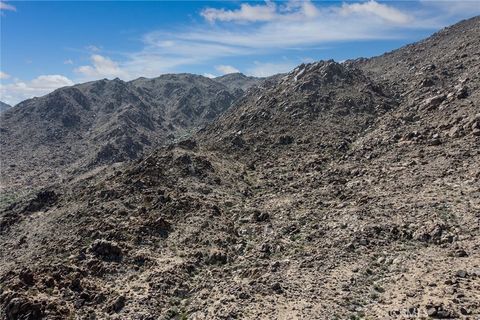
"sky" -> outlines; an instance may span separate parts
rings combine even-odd
[[[466,1],[455,0],[379,1],[372,0],[354,1],[209,1],[6,1],[0,0],[0,100],[13,105],[25,99],[46,94],[57,88],[104,78],[130,80],[140,77],[155,77],[167,73],[189,72],[211,77],[236,72],[262,77],[289,71],[301,63],[327,59],[339,61],[354,58],[375,56],[426,37],[444,27],[473,16],[480,14],[480,0]]]

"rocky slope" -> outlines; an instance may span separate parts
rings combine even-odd
[[[232,90],[241,89],[245,91],[252,87],[257,85],[261,83],[264,78],[259,78],[245,75],[241,73],[232,73],[228,74],[214,78],[214,80],[221,83],[226,86]]]
[[[67,184],[58,184],[16,203],[0,214],[0,301],[6,319],[24,318],[151,319],[365,319],[450,318],[477,319],[480,315],[480,135],[480,60],[479,17],[449,27],[428,39],[377,58],[339,63],[324,61],[300,66],[277,81],[266,81],[239,100],[237,104],[192,138],[161,148],[135,162],[103,170]]]
[[[106,79],[59,89],[43,97],[27,100],[2,114],[0,121],[2,135],[0,140],[2,172],[2,185],[11,188],[47,184],[102,165],[133,159],[147,151],[166,142],[171,142],[203,126],[229,107],[254,81],[249,78],[225,85],[205,77],[188,74],[171,74],[152,79],[142,78],[128,82],[117,79],[110,81]]]
[[[12,107],[8,104],[1,101],[0,102],[0,113],[5,111],[10,108]]]

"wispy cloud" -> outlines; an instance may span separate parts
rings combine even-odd
[[[236,73],[241,72],[238,69],[232,66],[228,65],[217,65],[219,66],[215,66],[215,69],[221,73],[224,74]]]
[[[85,49],[91,52],[99,52],[101,51],[101,47],[99,47],[95,45],[89,45],[85,47]]]
[[[17,79],[12,83],[0,85],[0,94],[1,100],[10,104],[15,104],[22,100],[36,96],[41,96],[61,87],[74,85],[73,81],[66,77],[61,75],[42,75],[30,81],[22,81]]]
[[[128,78],[129,74],[124,70],[119,67],[118,63],[114,61],[107,57],[102,56],[97,54],[91,56],[92,65],[87,65],[81,66],[75,69],[77,73],[81,74],[81,76],[87,80],[90,79],[96,79],[104,77],[117,77]]]
[[[10,75],[2,71],[0,71],[0,79],[9,79],[10,77]]]
[[[92,55],[92,64],[76,68],[78,73],[89,79],[105,77],[120,77],[127,80],[141,76],[153,77],[166,72],[175,72],[180,67],[204,64],[223,58],[253,55],[267,55],[283,50],[301,50],[317,48],[337,42],[347,41],[391,39],[401,38],[413,30],[438,28],[440,19],[434,11],[426,10],[434,6],[428,2],[419,2],[415,8],[397,7],[392,3],[380,3],[374,0],[369,0],[364,2],[346,3],[332,2],[327,5],[306,1],[290,1],[282,3],[267,2],[258,4],[242,3],[237,9],[207,8],[200,13],[207,23],[200,24],[187,28],[173,29],[169,32],[163,31],[154,31],[144,34],[142,38],[143,47],[139,51],[126,53],[115,61],[109,57],[96,53]],[[293,64],[282,61],[272,61],[267,64],[254,64],[248,69],[254,74],[268,75],[270,70],[284,70],[284,66]],[[221,74],[227,71],[217,69]],[[94,51],[96,47],[89,50]]]
[[[0,10],[12,11],[16,11],[16,7],[7,3],[3,1],[0,1]]]
[[[241,4],[240,8],[236,10],[230,10],[211,8],[204,9],[201,14],[206,20],[210,22],[221,21],[246,21],[250,22],[261,21],[270,21],[276,18],[276,6],[273,2],[268,2],[264,5],[251,5],[247,3]]]
[[[404,25],[413,21],[414,20],[413,16],[407,14],[399,10],[384,4],[379,3],[373,0],[362,3],[343,4],[340,10],[340,15],[346,16],[359,15],[363,17],[368,16],[381,18],[387,22],[397,24]]]

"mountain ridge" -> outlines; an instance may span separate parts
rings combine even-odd
[[[243,94],[242,88],[231,89],[216,81],[202,76],[189,74],[166,74],[153,79],[141,78],[126,82],[119,79],[94,81],[58,89],[45,96],[24,101],[2,114],[0,121],[2,136],[0,143],[3,150],[2,159],[2,179],[9,178],[4,184],[23,183],[30,179],[29,184],[35,183],[40,185],[61,179],[78,170],[83,170],[106,164],[134,159],[149,149],[188,134],[212,120]],[[252,79],[248,78],[249,83],[243,86],[254,85]],[[19,176],[22,171],[31,174]]]

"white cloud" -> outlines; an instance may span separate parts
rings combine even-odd
[[[0,71],[0,79],[6,79],[10,78],[10,75],[2,71]]]
[[[155,77],[163,73],[174,72],[180,67],[210,63],[220,58],[253,55],[260,56],[283,50],[301,50],[324,47],[327,42],[330,47],[333,42],[364,40],[393,39],[405,36],[403,32],[421,28],[430,28],[434,22],[413,9],[407,11],[391,4],[379,3],[373,0],[359,3],[329,3],[325,5],[318,5],[310,1],[291,1],[283,3],[267,2],[263,4],[241,4],[238,9],[230,10],[219,8],[207,8],[200,13],[209,22],[220,22],[216,24],[203,24],[179,29],[170,32],[158,31],[149,32],[142,37],[143,48],[135,52],[126,53],[120,58],[115,59],[93,52],[91,57],[92,63],[74,69],[85,80],[118,77],[127,80],[142,76]],[[286,71],[295,65],[280,60],[256,65],[250,69],[250,74],[263,76]],[[238,72],[237,68],[226,68],[229,66],[217,66],[218,73]],[[89,46],[90,52],[100,50],[95,46]],[[432,18],[435,13],[428,13]]]
[[[289,71],[293,69],[298,63],[290,62],[268,63],[264,63],[255,61],[253,67],[247,69],[246,74],[250,76],[261,77],[266,77],[280,73],[284,73]]]
[[[120,68],[117,62],[113,61],[109,57],[105,57],[97,54],[95,54],[90,57],[93,65],[87,65],[81,66],[75,69],[75,72],[79,73],[86,79],[111,78],[118,77],[125,78],[129,78],[128,73]]]
[[[215,69],[223,74],[237,73],[240,72],[239,70],[232,66],[228,65],[217,65],[219,66],[215,66]]]
[[[61,75],[42,75],[30,81],[25,81],[17,80],[12,83],[0,85],[0,100],[13,105],[23,100],[37,96],[42,96],[58,88],[66,86],[70,86],[74,84],[73,81],[66,77]]]
[[[274,9],[274,13],[262,22],[248,25],[222,24],[222,27],[198,28],[175,34],[176,40],[181,40],[189,43],[221,46],[225,52],[228,48],[240,50],[250,53],[258,53],[258,50],[271,50],[308,47],[315,46],[328,42],[354,40],[391,39],[402,36],[402,31],[408,30],[413,27],[429,27],[420,23],[413,24],[415,17],[413,12],[405,12],[390,5],[380,3],[372,0],[363,3],[345,4],[332,4],[328,6],[317,6],[309,1],[291,1],[284,5],[274,5],[270,3],[254,7]],[[228,12],[237,14],[238,20],[243,19],[242,21],[253,20],[253,17],[247,19],[241,12],[246,13],[243,6],[238,10],[229,11],[221,9],[211,12],[222,13]],[[214,20],[213,15],[205,16],[208,21]],[[219,21],[227,21],[223,18],[218,18]]]
[[[97,52],[101,51],[101,48],[94,45],[89,45],[85,47],[88,51],[93,52]]]
[[[63,62],[63,63],[67,65],[72,65],[73,64],[73,60],[69,59],[68,59]]]
[[[16,7],[12,5],[8,4],[4,2],[0,2],[0,10],[16,11]]]
[[[241,4],[240,9],[234,10],[217,9],[213,8],[208,8],[202,11],[201,14],[206,20],[210,22],[219,21],[246,21],[250,22],[261,21],[269,21],[274,19],[276,15],[276,5],[271,2],[267,2],[266,5],[252,5],[245,3]]]
[[[212,22],[218,21],[221,22],[249,22],[298,21],[317,18],[323,15],[340,15],[344,17],[355,15],[373,17],[378,17],[391,23],[404,24],[411,22],[411,17],[407,14],[389,5],[379,3],[375,0],[371,0],[362,3],[342,4],[341,7],[334,5],[321,9],[309,0],[304,1],[290,1],[283,5],[276,5],[275,3],[267,1],[264,5],[259,5],[241,4],[240,8],[236,10],[231,10],[211,8],[204,9],[201,14],[207,21]],[[349,23],[348,19],[345,23]]]
[[[242,4],[238,10],[206,9],[201,13],[207,21],[218,21],[224,23],[220,26],[209,24],[181,29],[174,32],[156,31],[145,34],[142,39],[144,47],[139,51],[126,54],[124,60],[116,62],[116,72],[101,72],[94,66],[86,66],[77,70],[90,78],[108,76],[114,74],[126,80],[141,76],[154,77],[167,72],[175,72],[179,66],[200,64],[224,57],[232,57],[267,54],[280,50],[291,49],[302,50],[328,42],[337,41],[371,39],[385,39],[397,36],[391,29],[394,24],[384,19],[371,19],[371,13],[353,12],[349,13],[341,10],[342,6],[338,4],[320,7],[309,1],[292,1],[278,5],[272,2],[259,5]],[[221,73],[237,72],[232,70],[217,70]],[[260,18],[256,15],[258,12],[267,13]],[[268,71],[257,71],[264,74]]]
[[[347,4],[343,4],[340,11],[343,16],[350,16],[354,14],[366,16],[378,17],[388,22],[399,24],[406,24],[412,21],[412,17],[405,13],[399,10],[387,5],[379,3],[373,0],[369,0],[368,2]]]

